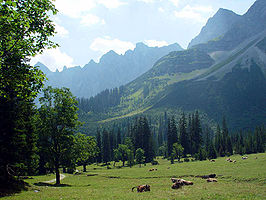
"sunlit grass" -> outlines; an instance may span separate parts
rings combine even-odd
[[[266,184],[265,186],[266,174],[265,166],[266,162],[266,153],[263,154],[257,154],[249,155],[247,160],[242,160],[240,155],[231,156],[231,159],[236,160],[236,163],[229,163],[223,158],[216,159],[216,162],[202,161],[175,163],[172,166],[168,160],[158,159],[160,165],[154,166],[148,164],[139,168],[138,164],[133,167],[114,168],[112,162],[110,166],[112,168],[107,170],[106,166],[98,166],[95,164],[88,167],[88,171],[79,175],[74,175],[66,174],[66,178],[61,181],[66,187],[36,186],[32,184],[55,178],[54,175],[46,176],[37,176],[32,179],[27,180],[31,185],[29,190],[4,199],[265,199],[266,195]],[[170,188],[172,184],[170,180],[171,177],[182,177],[187,180],[193,181],[195,185],[189,186],[184,186],[182,189],[174,190]],[[143,184],[147,184],[151,185],[151,191],[143,193],[131,192],[131,187]],[[212,173],[218,174],[218,183],[207,183],[205,179],[194,177],[197,175],[206,175]],[[149,168],[156,168],[159,170],[150,172]],[[116,163],[116,166],[121,166],[121,163]],[[38,190],[39,192],[33,191]]]

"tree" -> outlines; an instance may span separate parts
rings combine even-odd
[[[60,179],[59,168],[63,161],[65,157],[69,156],[69,149],[73,148],[74,142],[73,137],[75,132],[80,124],[78,121],[77,110],[77,101],[68,88],[61,88],[63,89],[49,87],[43,90],[44,94],[40,99],[41,106],[39,110],[41,135],[46,137],[47,141],[46,142],[46,146],[42,148],[46,148],[50,155],[50,163],[54,166],[56,174],[56,184],[60,184]]]
[[[139,147],[136,151],[136,163],[140,165],[138,166],[141,167],[141,165],[144,161],[144,150],[140,148]]]
[[[180,143],[184,149],[184,155],[185,157],[188,152],[189,154],[189,144],[188,135],[186,131],[186,120],[184,112],[183,112],[181,117],[179,121],[179,131],[180,139]]]
[[[126,160],[127,162],[128,156],[128,150],[129,152],[128,146],[123,144],[119,144],[118,147],[118,151],[120,156],[120,160],[121,160],[123,164],[122,163],[123,168]]]
[[[52,14],[56,14],[56,9],[50,0],[27,0],[29,1],[14,0],[10,1],[6,0],[2,0],[0,8],[0,101],[0,178],[0,182],[6,185],[12,185],[11,181],[14,180],[14,175],[19,175],[10,173],[12,171],[21,171],[23,167],[28,168],[31,163],[36,161],[36,139],[32,122],[35,112],[34,105],[34,101],[43,84],[45,78],[42,72],[36,67],[30,66],[28,62],[32,56],[42,52],[47,46],[48,48],[56,46],[49,40],[55,33],[55,29],[49,17]]]
[[[128,149],[127,156],[128,154],[128,164],[130,167],[131,168],[134,164],[134,152],[132,150]]]
[[[110,140],[109,133],[104,129],[102,137],[102,154],[103,162],[106,163],[107,167],[109,166],[107,165],[111,158]]]
[[[118,150],[119,149],[114,149],[114,153],[113,151],[114,157],[114,162],[113,166],[115,167],[116,162],[119,162],[120,158],[120,154]]]
[[[184,150],[184,149],[181,144],[175,143],[173,145],[172,153],[175,159],[176,157],[178,160],[179,162],[183,154]]]
[[[76,158],[76,162],[82,165],[83,165],[83,171],[86,172],[86,165],[94,158],[95,158],[98,152],[97,144],[94,137],[90,136],[86,136],[85,134],[77,133],[74,137],[74,155]]]
[[[102,145],[101,134],[98,128],[97,129],[97,133],[96,138],[97,142],[97,146],[99,150],[98,155],[97,153],[97,157],[96,160],[97,158],[97,163],[103,162],[102,161]]]

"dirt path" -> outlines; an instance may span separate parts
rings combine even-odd
[[[53,180],[45,181],[43,182],[45,183],[51,183],[56,182],[56,179],[51,179]],[[66,176],[64,174],[60,174],[60,180],[64,179]]]

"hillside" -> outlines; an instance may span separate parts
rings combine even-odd
[[[49,81],[45,84],[57,87],[65,87],[70,88],[73,94],[78,97],[86,97],[88,98],[108,88],[111,89],[128,83],[144,73],[149,70],[158,59],[172,51],[183,50],[178,44],[173,44],[168,46],[160,47],[149,47],[142,43],[137,43],[135,50],[129,50],[123,55],[118,55],[115,51],[110,51],[102,56],[98,64],[92,60],[82,68],[78,66],[77,67],[69,68],[64,67],[63,72],[51,72],[47,67],[40,63],[38,64],[47,76]]]
[[[216,51],[228,51],[232,50],[245,40],[257,34],[266,29],[266,22],[265,24],[266,18],[266,1],[264,0],[257,0],[244,15],[243,15],[234,23],[232,25],[228,31],[221,37],[214,40],[209,41],[209,42],[196,45],[192,48],[202,49],[200,50],[210,53]]]
[[[229,122],[229,128],[236,129],[242,128],[246,129],[253,128],[258,125],[265,124],[265,119],[266,113],[265,109],[266,105],[266,55],[265,50],[266,32],[262,32],[245,40],[231,51],[227,51],[223,56],[218,59],[214,59],[208,54],[196,48],[184,51],[172,52],[157,61],[152,69],[141,76],[124,87],[122,96],[118,105],[101,114],[90,114],[95,117],[91,122],[95,121],[107,122],[118,119],[132,116],[142,113],[149,115],[166,110],[181,110],[190,112],[196,109],[206,114],[208,119],[212,119],[219,122],[223,116],[226,116]],[[90,119],[89,116],[85,121]]]

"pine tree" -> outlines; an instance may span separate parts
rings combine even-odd
[[[110,143],[110,139],[109,134],[104,128],[102,138],[102,152],[103,156],[102,154],[103,162],[108,166],[107,164],[110,160],[111,154]]]
[[[121,132],[120,128],[118,128],[117,133],[117,147],[120,143],[121,145]]]
[[[102,138],[101,134],[98,128],[97,129],[97,135],[96,136],[97,144],[99,151],[97,157],[97,159],[96,159],[98,163],[101,163],[102,161],[102,142],[101,138]]]
[[[188,135],[186,131],[186,120],[184,112],[183,112],[181,117],[179,121],[179,131],[180,139],[180,143],[184,149],[184,156],[189,153],[189,140]]]

